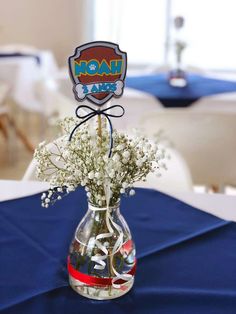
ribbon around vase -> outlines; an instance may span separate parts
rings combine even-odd
[[[68,257],[68,262],[67,262],[69,274],[74,278],[86,284],[91,285],[98,285],[105,286],[110,285],[118,289],[123,287],[128,282],[133,279],[136,271],[136,264],[137,266],[136,258],[133,267],[126,273],[122,274],[118,273],[113,265],[113,258],[115,254],[121,250],[129,250],[132,244],[132,240],[131,239],[124,243],[124,237],[123,232],[120,226],[114,222],[112,217],[110,213],[110,209],[109,205],[111,192],[110,187],[108,180],[104,186],[107,199],[107,206],[103,208],[94,207],[90,203],[89,208],[94,211],[106,211],[106,224],[108,231],[107,233],[100,234],[96,236],[95,241],[95,245],[102,251],[103,255],[97,254],[91,257],[91,261],[94,261],[95,263],[94,269],[101,270],[105,269],[106,265],[106,261],[109,255],[109,253],[105,245],[100,241],[113,236],[115,229],[119,234],[117,241],[116,241],[111,253],[111,268],[113,273],[116,277],[108,277],[102,278],[89,275],[80,272],[73,267],[70,261],[70,257]],[[77,242],[81,242],[78,239]]]
[[[71,133],[69,137],[70,142],[75,132],[79,127],[90,119],[98,115],[99,116],[104,115],[107,120],[109,124],[110,134],[110,138],[109,153],[108,157],[110,158],[112,153],[113,143],[113,139],[112,135],[113,133],[113,129],[110,117],[118,118],[123,116],[125,112],[124,108],[120,105],[113,105],[107,108],[101,110],[99,109],[97,110],[89,106],[85,105],[81,105],[76,108],[75,114],[76,113],[77,118],[82,119],[84,120],[75,126]],[[108,112],[110,110],[115,108],[119,108],[123,111],[119,114],[112,114]],[[89,113],[83,114],[79,114],[79,110],[85,108],[90,110],[90,112]]]
[[[73,267],[70,260],[70,256],[68,256],[67,262],[67,266],[68,272],[73,278],[88,285],[92,285],[107,286],[112,286],[112,282],[113,278],[107,277],[97,277],[86,274],[79,271]],[[134,276],[134,275],[136,271],[136,259],[135,262],[133,266],[127,274]],[[120,279],[117,283],[122,284],[126,283],[125,281]]]
[[[123,285],[133,279],[133,274],[129,273],[121,274],[117,272],[113,265],[113,257],[115,253],[120,251],[124,244],[124,235],[122,229],[118,224],[114,222],[110,213],[109,205],[111,196],[111,191],[109,181],[107,179],[104,185],[104,189],[106,200],[107,207],[106,210],[106,225],[109,232],[100,234],[96,236],[95,240],[95,244],[103,253],[103,255],[97,254],[91,257],[91,260],[95,262],[96,264],[93,269],[102,270],[105,268],[106,264],[105,260],[108,258],[109,253],[105,245],[101,243],[100,239],[104,239],[112,237],[114,233],[114,229],[119,233],[118,238],[113,247],[111,255],[111,266],[112,272],[116,275],[112,280],[112,287],[119,289]],[[124,283],[120,284],[120,281]]]

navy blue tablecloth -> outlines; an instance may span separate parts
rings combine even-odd
[[[190,73],[186,74],[187,82],[187,86],[183,87],[174,87],[169,84],[168,77],[168,73],[160,73],[162,74],[157,74],[141,76],[126,77],[126,87],[132,88],[144,92],[148,93],[152,95],[158,99],[165,107],[185,107],[189,106],[195,102],[202,97],[223,93],[232,92],[236,92],[236,82],[232,81],[217,79],[212,78],[200,75]]]
[[[68,285],[66,262],[68,248],[76,227],[86,209],[86,198],[83,190],[79,189],[52,207],[47,209],[40,207],[40,194],[24,198],[0,203],[0,305],[1,313],[34,314],[86,313],[91,314],[110,313],[117,314],[124,313],[147,314],[151,313],[166,314],[198,314],[202,313],[227,314],[236,312],[236,224],[222,220],[196,209],[173,198],[153,190],[138,189],[135,197],[122,199],[121,209],[131,229],[137,248],[138,265],[134,288],[126,295],[118,299],[107,301],[95,301],[84,298],[75,293]]]

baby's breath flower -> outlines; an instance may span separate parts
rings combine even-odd
[[[144,162],[140,159],[139,158],[136,162],[136,165],[139,167],[141,167],[143,163]]]
[[[112,155],[113,162],[114,160],[115,162],[120,160],[120,157],[118,153],[115,153],[113,157]]]
[[[71,131],[79,122],[76,118],[69,117],[64,119],[60,124],[64,133],[63,136],[48,146],[45,142],[40,143],[34,154],[35,159],[38,163],[37,170],[38,177],[43,181],[49,182],[51,187],[47,193],[43,193],[41,198],[43,207],[47,208],[51,204],[60,199],[65,195],[75,190],[77,186],[84,186],[89,199],[94,205],[101,206],[106,206],[106,202],[105,187],[108,181],[111,194],[110,205],[116,204],[122,194],[134,195],[135,191],[132,187],[135,182],[140,180],[144,181],[150,172],[160,173],[160,169],[166,169],[166,165],[162,162],[166,152],[158,148],[156,143],[151,143],[148,139],[137,133],[134,138],[130,138],[126,135],[118,132],[114,130],[112,135],[113,139],[113,145],[111,158],[108,158],[110,138],[110,132],[106,129],[104,121],[102,123],[102,137],[101,139],[87,122],[77,129],[69,143],[68,139]]]
[[[94,172],[92,171],[88,173],[88,178],[92,180],[93,178],[94,180]]]
[[[133,189],[132,188],[129,192],[130,197],[131,196],[135,195],[135,190]]]
[[[128,151],[126,151],[121,155],[125,158],[129,158],[130,156],[130,152]]]

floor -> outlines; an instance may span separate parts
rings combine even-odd
[[[0,179],[10,179],[17,180],[21,179],[25,171],[33,156],[33,152],[28,149],[17,135],[14,129],[9,121],[5,121],[5,125],[8,132],[8,139],[5,138],[3,133],[0,129]],[[44,139],[49,140],[56,136],[56,127],[48,124],[44,118],[40,114],[36,113],[27,112],[21,109],[12,102],[9,106],[10,107],[10,111],[9,115],[14,119],[15,124],[17,128],[28,140],[34,148]]]

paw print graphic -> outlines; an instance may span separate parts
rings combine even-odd
[[[90,70],[95,70],[96,69],[96,65],[95,64],[91,64],[89,67]]]

